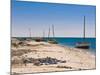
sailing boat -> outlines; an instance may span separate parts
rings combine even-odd
[[[58,42],[54,39],[55,35],[54,30],[54,25],[52,25],[52,27],[53,39],[49,38],[50,36],[50,29],[49,27],[48,38],[48,42],[52,44],[58,44]]]
[[[84,17],[84,23],[83,34],[84,38],[83,36],[83,42],[79,42],[75,44],[77,45],[74,47],[84,49],[89,49],[90,47],[89,41],[88,43],[85,39],[85,15]]]
[[[31,32],[31,28],[27,29],[29,30],[29,38],[25,39],[28,41],[32,41]]]
[[[37,42],[45,41],[45,31],[43,29],[43,36],[41,37],[36,37],[35,40]]]
[[[46,41],[45,38],[45,30],[43,30],[43,38],[42,36],[41,41]]]

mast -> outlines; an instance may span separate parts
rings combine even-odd
[[[96,16],[95,18],[95,33],[94,34],[96,39]]]
[[[29,28],[29,36],[31,39],[31,28]]]
[[[52,28],[53,38],[55,37],[54,29],[54,25],[52,25]]]
[[[43,29],[43,39],[45,36],[45,31]]]
[[[85,15],[84,17],[84,22],[83,33],[83,37],[85,40]]]
[[[49,40],[50,34],[50,28],[49,26],[48,38]]]

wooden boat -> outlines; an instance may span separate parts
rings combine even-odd
[[[54,44],[58,44],[58,42],[54,39],[50,39],[49,38],[48,43]]]
[[[36,36],[35,41],[39,42],[43,41],[47,41],[45,39],[45,31],[43,31],[43,36],[41,37],[37,37]]]
[[[58,44],[58,42],[54,39],[55,35],[54,30],[54,25],[52,25],[52,28],[53,38],[49,38],[50,36],[50,29],[49,27],[48,38],[48,43],[54,44]]]
[[[87,42],[79,42],[77,43],[76,44],[76,48],[88,49],[90,48],[90,44]]]
[[[90,47],[90,43],[85,40],[86,39],[85,36],[85,15],[84,18],[84,23],[83,34],[84,38],[83,36],[83,42],[79,42],[75,44],[77,45],[74,47],[84,49],[89,49]]]

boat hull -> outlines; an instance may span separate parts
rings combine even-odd
[[[91,47],[87,46],[76,46],[75,48],[85,49],[89,49]]]
[[[90,44],[87,42],[79,42],[81,43],[77,43],[75,47],[78,48],[85,49],[89,49],[90,48]]]

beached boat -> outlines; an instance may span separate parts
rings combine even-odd
[[[34,40],[37,42],[45,41],[44,40],[44,38],[40,37],[36,37]]]
[[[90,47],[90,43],[85,40],[86,39],[85,36],[85,15],[84,17],[84,21],[83,34],[83,41],[81,42],[76,43],[76,47],[75,45],[76,48],[89,49]]]
[[[79,42],[77,43],[76,44],[76,48],[88,49],[90,48],[90,44],[87,42]]]
[[[48,38],[48,43],[54,44],[58,44],[58,42],[54,39],[55,35],[54,30],[54,25],[52,25],[52,28],[53,38],[49,38],[50,36],[50,29],[49,27]]]
[[[34,40],[37,42],[46,41],[45,38],[45,31],[43,31],[43,36],[41,37],[36,37]]]
[[[48,43],[54,44],[58,44],[58,42],[54,39],[50,39],[49,38]]]

